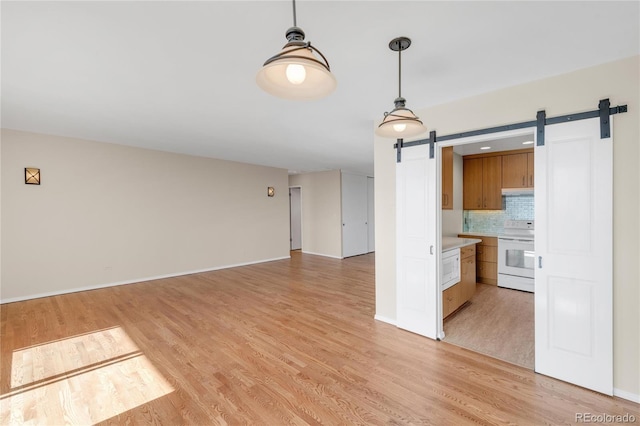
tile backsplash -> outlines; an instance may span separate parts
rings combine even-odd
[[[463,232],[469,232],[503,233],[504,228],[504,222],[507,220],[534,220],[534,195],[502,196],[503,210],[464,210],[463,215]]]

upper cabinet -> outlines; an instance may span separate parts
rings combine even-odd
[[[502,189],[501,185],[502,181],[502,165],[500,157],[488,157],[483,159],[483,208],[491,210],[502,210]]]
[[[454,161],[453,152],[453,147],[444,147],[442,150],[442,209],[447,210],[453,210],[453,159]]]
[[[527,154],[528,178],[529,186],[529,187],[533,189],[535,180],[534,179],[534,154],[535,153],[531,152]]]
[[[501,194],[502,182],[502,161],[501,156],[489,156],[478,158],[473,156],[463,158],[463,209],[468,210],[498,210],[502,209],[502,198]]]
[[[473,210],[482,209],[482,187],[483,189],[482,174],[483,166],[481,158],[472,158],[474,159],[463,158],[463,210]]]
[[[502,210],[502,188],[534,188],[534,152],[532,148],[514,151],[505,151],[488,154],[477,154],[463,157],[463,210]]]
[[[534,178],[534,171],[533,152],[529,153],[523,153],[502,155],[502,188],[533,188]]]

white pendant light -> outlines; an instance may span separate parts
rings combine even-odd
[[[398,52],[399,62],[399,92],[398,97],[394,100],[395,108],[390,112],[386,113],[384,118],[376,130],[376,134],[383,137],[398,139],[416,136],[426,132],[427,128],[423,124],[421,120],[409,109],[405,107],[406,100],[401,95],[401,52],[409,47],[411,43],[410,39],[406,37],[399,37],[392,40],[389,44],[390,49]]]
[[[335,90],[337,83],[335,78],[331,72],[328,61],[320,51],[304,40],[305,35],[302,29],[296,26],[296,15],[295,0],[293,1],[294,26],[287,30],[286,35],[288,42],[278,54],[268,59],[256,76],[257,84],[268,93],[281,98],[295,100],[311,100],[323,98]]]

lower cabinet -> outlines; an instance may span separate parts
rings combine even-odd
[[[447,317],[462,305],[461,301],[461,287],[460,283],[454,285],[443,291],[442,301],[443,309],[443,318]]]
[[[486,284],[497,285],[497,237],[484,237],[466,234],[459,234],[458,237],[463,238],[477,238],[483,241],[477,245],[477,261],[476,265],[477,281]]]
[[[476,290],[476,246],[472,245],[461,248],[461,271],[460,269],[461,280],[456,284],[443,291],[442,299],[443,313],[443,318],[445,318],[455,311],[465,303],[472,298]]]

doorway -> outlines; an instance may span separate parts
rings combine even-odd
[[[534,370],[534,293],[509,289],[498,285],[498,235],[503,235],[505,221],[526,221],[534,223],[534,194],[533,181],[528,178],[527,155],[533,155],[534,133],[530,131],[523,134],[507,136],[500,135],[481,141],[470,139],[449,147],[443,147],[441,153],[447,152],[449,156],[441,155],[442,203],[440,232],[445,250],[449,241],[462,237],[474,238],[480,242],[465,247],[461,254],[461,281],[459,286],[465,286],[456,292],[455,287],[443,293],[443,321],[444,341],[458,346]],[[510,168],[505,177],[512,174],[523,175],[516,184],[524,186],[517,191],[506,191],[501,189],[512,185],[506,181],[502,183],[503,162]],[[483,190],[483,173],[485,180],[484,189],[485,197],[497,198],[497,203],[478,206],[476,199],[481,196],[471,194],[477,188]],[[524,162],[513,165],[513,158],[524,158]],[[447,172],[454,183],[445,186]],[[458,301],[450,302],[452,297],[458,297]],[[529,272],[533,278],[533,268]]]
[[[612,234],[613,180],[613,148],[610,124],[612,120],[600,120],[596,117],[580,118],[573,122],[565,116],[554,123],[547,123],[534,134],[535,212],[536,227],[534,261],[534,332],[535,368],[536,372],[609,395],[613,395],[613,248]],[[442,192],[442,176],[433,176],[428,170],[442,169],[436,160],[420,171],[437,191],[432,203],[441,219],[441,203],[438,197]],[[439,312],[438,336],[444,337],[442,315],[442,291],[438,285],[435,300],[422,316],[427,319],[430,313]],[[441,260],[442,236],[441,220],[436,223],[436,260]],[[450,146],[463,145],[472,142],[485,142],[493,138],[485,136],[460,139]],[[430,281],[440,282],[437,266],[427,274],[427,289]],[[401,234],[398,241],[401,250],[407,246]],[[442,158],[442,147],[438,145],[435,159]],[[493,134],[501,136],[513,136],[513,131]]]
[[[302,230],[301,199],[301,187],[291,187],[289,190],[290,212],[290,250],[301,250],[302,246]]]

